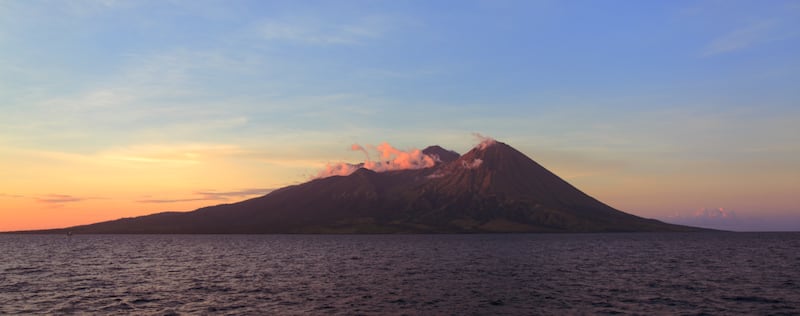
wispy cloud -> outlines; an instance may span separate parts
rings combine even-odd
[[[96,78],[87,85],[61,90],[56,89],[43,94],[27,93],[25,99],[17,98],[15,110],[0,118],[0,130],[7,129],[24,130],[26,137],[41,137],[44,142],[65,133],[82,132],[94,138],[108,138],[120,133],[145,133],[157,129],[160,138],[167,133],[173,136],[176,129],[181,133],[177,136],[195,135],[212,129],[216,131],[242,125],[248,121],[246,111],[237,111],[239,105],[244,103],[238,93],[222,96],[219,92],[228,89],[240,89],[215,80],[228,76],[247,77],[260,62],[255,58],[233,54],[224,54],[212,52],[189,52],[182,49],[150,54],[128,54],[124,56],[124,63],[118,72]],[[208,85],[214,85],[216,90],[203,88]],[[2,60],[0,60],[0,69],[6,70]],[[46,74],[33,74],[38,77],[46,77]]]
[[[271,192],[275,189],[269,188],[251,188],[235,191],[203,191],[195,192],[195,194],[200,195],[212,199],[223,199],[244,197],[256,195],[263,195]]]
[[[411,79],[441,75],[446,72],[442,69],[387,69],[370,68],[360,71],[358,74],[369,77],[387,78],[398,79]]]
[[[702,53],[703,56],[711,56],[735,51],[745,49],[754,45],[768,41],[773,40],[772,32],[779,24],[777,20],[761,20],[737,29],[714,39],[705,47]]]
[[[188,51],[179,49],[149,54],[124,54],[124,64],[119,71],[100,80],[86,89],[70,94],[58,94],[42,101],[40,105],[47,108],[58,107],[68,107],[72,110],[90,109],[100,107],[122,107],[137,108],[149,104],[144,110],[152,111],[170,104],[182,104],[188,99],[207,97],[209,92],[197,87],[212,81],[216,76],[231,75],[243,75],[250,72],[259,61],[249,57],[208,51]],[[199,105],[194,101],[194,109]],[[164,102],[164,100],[173,100],[173,102]],[[207,76],[211,72],[215,76]]]
[[[61,3],[63,6],[65,11],[72,14],[82,16],[90,16],[104,13],[108,10],[124,9],[139,5],[135,2],[116,0],[85,0],[83,1],[65,1]]]
[[[257,32],[265,40],[281,40],[320,45],[353,44],[358,44],[370,40],[381,38],[389,28],[388,20],[383,17],[368,17],[346,22],[340,22],[324,21],[319,19],[295,17],[265,21],[258,26]]]
[[[38,202],[42,203],[55,204],[60,204],[74,202],[78,202],[93,199],[98,199],[91,197],[80,197],[71,195],[61,194],[48,194],[35,198]]]
[[[12,194],[0,193],[0,198],[25,198],[25,196],[16,194]]]
[[[144,199],[138,200],[135,202],[142,203],[153,203],[157,204],[176,203],[182,202],[201,201],[205,201],[210,199],[203,198],[197,197],[199,198],[188,198],[166,199]]]
[[[140,97],[135,95],[130,89],[122,89],[100,88],[100,89],[89,91],[84,94],[73,96],[51,98],[42,102],[41,105],[48,108],[54,109],[56,108],[64,110],[88,110],[100,108],[110,108],[123,106],[135,101]]]
[[[232,199],[249,197],[267,194],[275,190],[271,188],[250,188],[236,191],[199,191],[192,193],[192,197],[180,198],[150,198],[138,200],[135,202],[144,203],[174,203],[196,201],[227,201]]]
[[[234,145],[197,143],[195,144],[179,144],[175,145],[159,144],[152,144],[134,145],[111,149],[97,155],[105,159],[145,163],[198,163],[209,158],[237,155],[243,151],[238,146]]]

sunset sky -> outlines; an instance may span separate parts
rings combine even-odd
[[[404,150],[436,144],[464,153],[477,143],[472,133],[483,133],[513,146],[585,192],[621,210],[646,217],[691,223],[696,215],[741,230],[800,230],[800,1],[186,1],[0,1],[0,231],[62,227],[171,210],[187,210],[259,196],[275,188],[307,181],[330,161],[362,162],[363,154],[351,150],[351,144],[376,145],[386,142]]]

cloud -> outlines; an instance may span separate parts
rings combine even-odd
[[[149,144],[135,145],[111,149],[99,154],[103,158],[114,160],[120,160],[132,162],[147,163],[172,163],[191,164],[198,163],[202,160],[212,157],[229,156],[240,155],[244,151],[236,145],[195,143],[195,144],[166,145],[164,144]]]
[[[155,199],[151,198],[138,200],[135,202],[142,203],[173,203],[197,201],[227,201],[236,198],[244,198],[254,196],[258,196],[267,194],[275,190],[271,188],[251,188],[235,191],[197,191],[192,193],[193,197],[183,198],[173,198]]]
[[[0,198],[24,198],[26,197],[22,195],[12,194],[0,193]]]
[[[113,10],[128,9],[140,4],[136,2],[119,0],[87,0],[83,1],[65,1],[60,3],[64,6],[64,12],[79,16],[91,16],[103,14]]]
[[[78,202],[91,199],[97,199],[95,198],[90,198],[78,197],[70,195],[62,194],[50,194],[34,198],[39,202],[44,203],[61,204],[63,203]]]
[[[224,191],[220,192],[214,191],[200,191],[193,193],[199,195],[200,195],[209,199],[220,199],[224,200],[230,198],[244,197],[256,195],[264,195],[269,193],[273,191],[273,188],[252,188],[235,191]]]
[[[363,164],[353,164],[340,162],[338,163],[329,163],[321,170],[317,174],[314,178],[317,179],[325,178],[333,176],[346,176],[351,174],[365,165]]]
[[[203,201],[208,200],[210,199],[200,198],[183,198],[179,199],[146,199],[136,200],[136,202],[141,203],[156,203],[154,204],[171,203],[185,202],[196,201]]]
[[[677,224],[723,230],[736,231],[795,231],[800,230],[800,217],[792,214],[773,214],[761,212],[751,212],[749,213],[737,212],[723,208],[700,208],[694,211],[675,214],[661,218],[663,221]]]
[[[366,149],[360,145],[358,144],[355,144],[351,145],[351,150],[356,151],[360,151],[364,153],[366,161],[371,161],[370,156]]]
[[[292,168],[313,168],[315,169],[326,164],[316,159],[284,158],[261,158],[269,154],[265,154],[257,152],[249,152],[242,155],[242,157],[254,159],[256,161],[266,164]]]
[[[479,144],[475,146],[477,148],[482,150],[496,143],[496,140],[490,137],[481,134],[476,132],[472,133],[472,134],[479,142]]]
[[[257,31],[261,38],[268,40],[279,40],[319,45],[359,44],[365,41],[380,38],[388,27],[387,19],[379,17],[367,17],[344,23],[340,23],[329,21],[323,21],[319,19],[295,17],[265,21],[258,27]]]
[[[762,20],[732,31],[711,41],[704,49],[702,53],[704,57],[741,50],[762,42],[773,40],[770,33],[779,24],[774,20]]]
[[[698,209],[693,215],[693,217],[698,218],[705,218],[718,219],[716,218],[725,219],[735,219],[737,214],[733,211],[727,210],[721,207],[720,208],[712,209],[706,208]]]
[[[119,143],[118,139],[133,136],[137,138],[163,139],[164,135],[170,135],[172,139],[197,139],[197,135],[221,134],[248,124],[250,116],[255,109],[255,93],[243,93],[238,89],[249,89],[241,85],[235,86],[223,79],[232,76],[246,78],[261,69],[259,57],[251,58],[245,54],[178,50],[149,54],[124,54],[117,70],[86,80],[78,80],[89,84],[65,85],[67,89],[37,89],[21,92],[28,87],[10,87],[11,104],[17,107],[0,118],[0,133],[24,139],[28,144],[32,138],[51,148],[63,147],[66,142],[57,141],[67,136],[82,138],[83,148],[104,143]],[[23,77],[35,76],[35,80],[69,80],[48,73],[35,67],[26,67],[39,74],[25,75],[12,70],[12,75]],[[0,59],[0,73],[8,68]],[[94,141],[85,142],[88,137]],[[29,82],[34,79],[20,81]]]
[[[369,77],[389,78],[400,79],[414,79],[439,75],[442,75],[446,73],[443,69],[410,69],[406,68],[402,69],[390,69],[368,68],[357,72],[361,75]]]
[[[118,0],[82,0],[80,1],[59,1],[47,2],[25,1],[18,2],[6,1],[0,1],[0,20],[9,16],[19,19],[31,18],[64,19],[74,19],[89,18],[106,14],[113,13],[118,10],[132,9],[142,4],[141,2]]]
[[[365,148],[357,144],[352,145],[350,149],[354,151],[364,151],[367,160],[364,163],[354,164],[343,162],[328,164],[313,178],[322,178],[339,175],[344,176],[351,174],[360,168],[365,168],[377,172],[381,172],[412,169],[419,169],[431,167],[436,164],[436,160],[432,157],[425,154],[419,149],[400,150],[392,146],[386,141],[376,146],[368,146],[378,152],[380,161],[370,161],[368,153]]]
[[[143,96],[136,96],[130,89],[118,88],[100,88],[76,96],[58,97],[49,99],[42,102],[41,105],[48,108],[55,108],[79,111],[84,111],[102,108],[118,108],[122,106],[130,104]]]
[[[666,221],[678,224],[725,230],[736,230],[743,223],[739,216],[733,211],[720,207],[718,208],[700,208],[692,212],[684,213],[676,213],[665,218]]]
[[[383,171],[426,168],[435,165],[435,159],[427,155],[423,154],[421,150],[415,148],[406,151],[398,149],[392,146],[388,142],[384,142],[374,148],[380,153],[381,162],[375,162],[369,161],[365,163],[365,167],[378,172]]]

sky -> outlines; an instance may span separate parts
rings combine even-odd
[[[363,154],[351,149],[352,144],[377,145],[386,142],[400,149],[419,149],[435,144],[464,153],[477,143],[472,133],[482,133],[513,146],[585,192],[618,209],[644,217],[737,230],[800,230],[800,1],[230,1],[0,0],[0,231],[62,227],[166,211],[182,211],[259,196],[279,187],[308,181],[330,162],[363,162]]]

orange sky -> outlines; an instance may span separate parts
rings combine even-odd
[[[363,153],[351,150],[354,143],[380,145],[385,141],[402,150],[437,144],[463,153],[476,144],[469,134],[478,131],[511,145],[591,195],[619,209],[647,217],[663,218],[721,207],[748,218],[792,219],[800,231],[800,46],[800,8],[794,1],[724,2],[632,1],[622,5],[612,2],[469,1],[457,8],[434,1],[376,1],[367,6],[337,1],[315,3],[252,1],[231,5],[226,2],[183,1],[0,1],[0,231],[60,227],[170,210],[185,210],[257,196],[277,187],[303,182],[340,162],[363,162]]]
[[[2,174],[5,180],[0,185],[0,231],[64,227],[164,211],[186,211],[209,205],[233,202],[262,195],[275,188],[308,180],[329,162],[343,160],[355,163],[363,161],[364,155],[342,146],[333,157],[311,156],[304,159],[269,159],[235,146],[190,144],[178,146],[139,146],[87,155],[70,154],[44,151],[1,150]],[[581,153],[542,150],[537,154],[523,143],[520,149],[582,190],[615,207],[641,216],[662,218],[678,213],[687,213],[703,207],[723,207],[743,212],[758,209],[762,215],[790,214],[799,203],[794,190],[800,186],[800,178],[794,172],[784,172],[786,166],[775,164],[762,167],[746,165],[722,166],[716,163],[678,163],[664,160],[647,154],[627,160],[616,160],[598,153],[589,158]],[[461,153],[470,149],[462,145]]]

